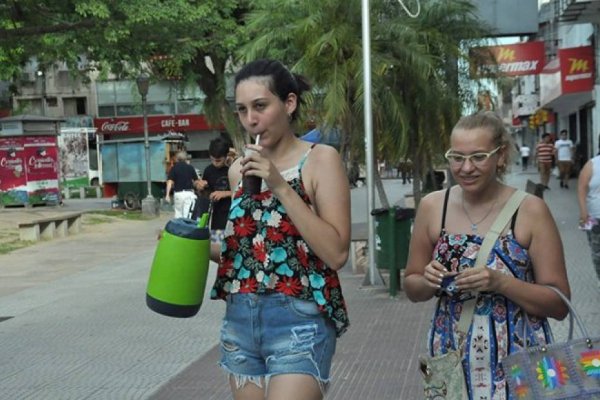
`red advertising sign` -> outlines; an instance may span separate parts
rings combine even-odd
[[[25,165],[24,147],[22,142],[22,138],[10,137],[0,138],[0,192],[5,192],[13,190],[22,191],[26,196],[27,184]]]
[[[27,176],[28,182],[37,181],[54,181],[58,182],[58,160],[57,141],[56,136],[33,136],[24,138],[24,151],[25,155]]]
[[[563,94],[591,91],[594,85],[594,72],[595,68],[594,61],[594,52],[592,46],[583,46],[585,47],[567,48],[558,50],[560,65],[562,89]]]
[[[491,75],[500,74],[508,76],[533,75],[541,73],[545,63],[545,53],[544,42],[540,41],[528,42],[506,45],[479,47],[472,48],[470,51],[471,65],[471,75],[474,77],[483,77]]]
[[[153,133],[186,132],[208,130],[214,129],[207,122],[203,115],[193,115],[172,115],[148,116],[148,132]],[[135,117],[122,117],[100,118],[94,119],[94,125],[97,129],[97,133],[107,134],[111,135],[118,134],[143,134],[144,130],[143,117],[137,116]]]
[[[28,203],[33,204],[58,203],[60,197],[58,179],[59,173],[58,149],[56,136],[31,136],[23,138],[27,177],[28,193]]]

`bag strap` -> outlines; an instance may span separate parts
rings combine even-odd
[[[568,341],[571,341],[573,338],[574,322],[576,323],[583,338],[590,347],[591,343],[591,337],[580,317],[577,313],[572,304],[566,296],[557,288],[553,286],[549,285],[543,285],[555,292],[567,306],[569,310],[569,324]],[[525,339],[526,335],[526,329],[528,328],[532,331],[533,329],[530,324],[528,314],[523,310],[523,316],[524,320],[523,327],[523,338]],[[526,339],[524,342],[524,349],[528,349],[528,344]],[[553,342],[553,337],[551,336]]]
[[[479,249],[474,268],[486,268],[486,262],[494,245],[498,238],[510,221],[512,216],[518,208],[523,200],[528,194],[521,190],[516,190],[511,196],[499,214],[486,235]],[[459,333],[466,337],[473,318],[476,302],[477,295],[475,298],[463,302],[463,308],[458,323],[458,329]]]

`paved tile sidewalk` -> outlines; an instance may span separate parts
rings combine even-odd
[[[353,275],[346,270],[341,276],[352,324],[349,330],[339,341],[333,365],[333,382],[327,397],[328,400],[359,400],[368,399],[379,400],[418,399],[422,397],[421,380],[417,367],[417,355],[424,350],[427,333],[435,300],[426,303],[412,304],[401,291],[396,298],[390,298],[385,288],[362,288],[363,275]],[[600,312],[597,306],[600,299],[600,292],[595,285],[589,250],[583,234],[576,229],[578,215],[575,190],[576,185],[573,181],[570,191],[558,188],[545,192],[545,199],[555,217],[563,240],[573,295],[573,302],[593,333],[600,334]],[[229,388],[223,374],[216,364],[219,358],[218,346],[214,348],[165,385],[150,398],[154,400],[191,399],[220,400],[229,398]],[[537,173],[530,172],[512,173],[508,178],[508,183],[523,190],[528,179],[537,182]],[[560,339],[566,337],[567,323],[552,322],[556,337]]]

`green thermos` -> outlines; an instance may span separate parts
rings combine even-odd
[[[155,252],[146,293],[146,304],[151,310],[167,316],[183,318],[191,317],[197,314],[203,301],[210,259],[210,231],[206,226],[206,219],[204,215],[199,222],[185,218],[176,218],[169,221],[162,233]]]

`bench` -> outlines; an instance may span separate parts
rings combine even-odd
[[[82,212],[73,212],[71,213],[63,213],[58,215],[47,217],[43,217],[24,222],[18,223],[19,236],[21,241],[38,241],[41,239],[52,239],[58,237],[66,237],[67,235],[79,233],[81,229],[81,222]]]

